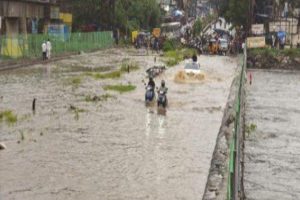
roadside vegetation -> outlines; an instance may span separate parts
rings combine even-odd
[[[88,95],[86,96],[85,99],[86,102],[93,102],[106,101],[111,98],[116,98],[112,95],[107,93],[99,96],[95,95],[96,96]]]
[[[75,117],[74,115],[75,120],[79,120],[79,114],[85,112],[85,110],[77,107],[73,105],[70,105],[69,110],[73,112],[74,112]]]
[[[12,113],[14,112],[10,110],[3,110],[5,111],[1,111],[0,114],[0,122],[4,122],[4,120],[7,124],[11,125],[16,123],[18,119],[16,114]]]
[[[121,93],[129,92],[132,91],[136,89],[136,86],[130,84],[126,85],[118,84],[116,85],[108,85],[104,86],[104,90],[110,90],[115,91]]]
[[[114,71],[106,73],[98,73],[88,72],[84,74],[87,76],[88,76],[92,77],[97,80],[98,79],[114,79],[119,78],[121,77],[121,73],[118,69],[118,71]]]
[[[135,71],[141,68],[139,67],[138,63],[134,62],[130,62],[128,59],[128,61],[124,61],[121,66],[120,70],[122,73],[126,72]]]
[[[180,48],[182,49],[171,50],[164,52],[164,61],[167,66],[170,67],[174,66],[178,64],[185,59],[189,59],[190,58],[195,54],[196,54],[196,50],[194,49],[184,48]]]
[[[100,79],[116,79],[121,77],[123,73],[124,73],[137,70],[140,68],[136,62],[131,62],[127,61],[122,63],[120,68],[121,69],[110,72],[104,73],[98,73],[88,72],[84,73],[84,75],[92,77],[97,80]]]
[[[64,80],[63,84],[66,85],[71,85],[72,87],[77,88],[82,82],[82,77],[78,76],[73,76],[75,77],[71,77]]]
[[[250,125],[246,125],[245,128],[245,132],[247,136],[248,137],[249,137],[251,133],[255,132],[257,128],[257,125],[255,124],[248,124]]]
[[[263,57],[272,57],[285,56],[293,58],[300,57],[300,49],[283,49],[283,50],[268,48],[258,48],[256,49],[250,49],[248,52],[249,56],[254,56],[261,55]]]

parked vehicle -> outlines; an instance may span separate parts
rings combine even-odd
[[[168,39],[177,38],[180,36],[180,32],[181,24],[180,22],[172,22],[170,23],[165,23],[161,24],[161,34],[167,37]]]
[[[219,51],[219,45],[217,40],[213,39],[212,38],[209,42],[208,49],[209,53],[213,55],[218,53]]]
[[[220,39],[219,40],[219,54],[226,55],[227,55],[229,48],[228,40],[222,38]]]

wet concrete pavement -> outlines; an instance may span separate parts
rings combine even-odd
[[[299,72],[277,71],[252,71],[254,81],[251,86],[248,86],[246,105],[246,123],[248,127],[252,124],[257,126],[256,130],[249,133],[245,144],[245,189],[247,200],[271,200],[275,199],[290,200],[296,200],[300,199],[300,136],[300,127],[299,123],[300,115],[300,111]]]
[[[135,51],[129,52],[115,49],[83,55],[46,65],[38,65],[28,68],[1,73],[0,77],[1,109],[12,109],[18,116],[18,123],[12,126],[0,123],[0,141],[5,143],[8,148],[0,153],[0,196],[4,199],[40,200],[55,199],[84,199],[129,200],[146,199],[157,200],[173,199],[188,200],[201,199],[205,188],[211,160],[231,83],[234,77],[237,62],[234,58],[201,56],[200,60],[207,79],[193,84],[175,84],[174,79],[175,73],[183,68],[182,64],[168,70],[154,81],[158,83],[165,78],[169,91],[168,95],[169,105],[166,115],[158,115],[155,107],[144,107],[144,86],[141,80],[145,78],[145,70],[154,64],[154,56],[135,56]],[[119,79],[99,80],[84,76],[79,86],[66,84],[70,78],[82,75],[86,68],[100,71],[115,68],[124,58],[137,62],[143,69],[124,75]],[[112,83],[132,84],[138,87],[132,92],[121,94],[102,90],[102,86]],[[99,95],[109,93],[115,97],[102,102],[88,102],[84,100],[86,95]],[[32,98],[37,98],[37,112],[33,115],[31,111]],[[69,109],[70,105],[83,109],[83,112],[75,113]],[[24,134],[24,141],[20,136]]]

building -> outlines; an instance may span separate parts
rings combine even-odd
[[[45,31],[45,26],[53,20],[59,19],[59,8],[56,4],[56,0],[2,0],[0,3],[0,9],[1,25],[0,30],[2,35],[10,36],[14,36],[19,34],[36,33],[41,33]]]

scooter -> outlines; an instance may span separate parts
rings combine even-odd
[[[151,87],[153,86],[148,85],[146,86],[145,101],[147,103],[152,102],[155,96],[155,93],[153,88]]]
[[[166,108],[168,103],[166,93],[164,91],[160,90],[158,90],[158,94],[157,105],[159,109],[159,107]]]

